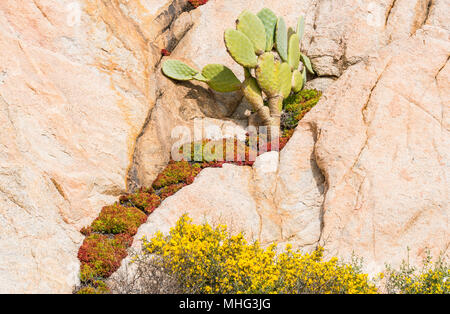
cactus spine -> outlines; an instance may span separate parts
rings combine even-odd
[[[246,10],[241,13],[236,22],[236,29],[227,29],[224,34],[224,41],[228,52],[233,59],[244,68],[245,80],[241,83],[231,70],[225,66],[218,64],[209,64],[199,71],[177,60],[168,60],[163,63],[162,70],[165,75],[175,80],[195,80],[207,83],[211,89],[220,92],[230,92],[241,90],[248,101],[252,106],[254,112],[258,114],[263,125],[274,127],[279,131],[283,100],[293,92],[300,92],[306,82],[306,72],[314,73],[311,62],[308,57],[300,52],[300,47],[305,27],[304,18],[300,17],[295,31],[291,28],[287,29],[284,19],[275,15],[270,9],[265,8],[256,15]],[[302,72],[299,64],[304,63]],[[266,97],[267,105],[265,105],[264,96]]]

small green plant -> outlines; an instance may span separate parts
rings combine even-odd
[[[108,277],[119,268],[122,259],[128,255],[126,249],[131,245],[132,237],[126,234],[120,234],[113,237],[95,233],[88,236],[84,241],[78,252],[78,257],[81,263],[81,270],[80,279],[86,281],[93,281],[95,278]]]
[[[155,192],[152,188],[142,188],[134,193],[122,196],[120,201],[124,204],[129,204],[129,205],[137,207],[148,215],[152,213],[161,203],[161,199]]]
[[[297,93],[293,93],[287,98],[283,102],[283,113],[281,119],[281,128],[285,130],[293,129],[297,126],[299,122],[318,102],[322,94],[320,91],[314,90],[303,90]]]
[[[95,280],[97,281],[92,282],[92,284],[88,286],[86,286],[76,291],[76,294],[107,294],[111,293],[110,289],[108,288],[106,283],[105,282],[100,280]]]
[[[128,207],[122,206],[118,204],[113,205],[104,207],[98,217],[93,222],[91,226],[91,231],[106,234],[117,234],[124,233],[128,234],[132,236],[136,233],[139,226],[147,220],[147,215],[143,212],[137,208],[132,207]]]
[[[201,72],[178,60],[166,60],[161,69],[166,76],[179,81],[195,80],[207,83],[211,89],[220,92],[232,92],[240,89],[262,121],[263,125],[280,128],[280,123],[283,99],[287,98],[292,92],[300,92],[303,88],[306,81],[306,71],[314,73],[309,58],[300,52],[300,44],[304,31],[304,18],[300,17],[296,30],[287,29],[284,19],[275,15],[270,9],[265,8],[256,15],[246,10],[241,13],[236,22],[236,29],[227,29],[224,34],[225,44],[228,52],[237,63],[244,67],[245,79],[242,83],[229,68],[220,64],[210,64],[204,67]],[[302,72],[299,67],[302,62],[304,66]]]
[[[167,167],[159,174],[153,183],[153,188],[158,189],[164,188],[169,185],[180,183],[186,183],[191,184],[198,173],[202,170],[200,165],[196,164],[192,165],[185,161],[175,162],[171,161]]]

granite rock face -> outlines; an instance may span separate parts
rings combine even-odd
[[[192,131],[197,120],[215,125],[223,132],[229,125],[241,130],[248,124],[245,106],[239,93],[218,94],[197,83],[176,84],[160,74],[161,49],[170,50],[173,58],[183,58],[199,69],[208,63],[222,63],[232,68],[240,78],[244,75],[227,54],[223,42],[223,30],[234,25],[235,19],[244,8],[255,12],[264,7],[269,7],[293,26],[299,15],[306,15],[306,30],[301,49],[310,57],[317,75],[309,84],[326,91],[321,101],[299,125],[292,139],[282,152],[262,155],[252,168],[231,166],[204,170],[194,183],[166,200],[138,233],[149,236],[158,229],[166,231],[186,211],[197,221],[225,222],[236,230],[246,229],[248,237],[267,243],[275,241],[308,250],[322,243],[328,254],[348,258],[353,252],[365,258],[369,271],[378,271],[386,261],[397,263],[406,256],[406,246],[411,247],[411,260],[418,261],[428,246],[434,254],[448,249],[449,184],[450,74],[449,56],[450,6],[448,0],[287,0],[283,1],[239,0],[211,0],[196,10],[185,0],[40,0],[28,1],[2,0],[0,6],[0,225],[0,292],[71,292],[78,279],[77,251],[83,239],[78,230],[96,217],[102,206],[113,202],[129,187],[149,184],[169,159],[174,126],[180,126]]]
[[[142,185],[149,185],[168,162],[172,145],[180,140],[176,137],[172,138],[171,133],[175,127],[182,127],[190,130],[190,136],[194,139],[194,119],[205,120],[205,123],[212,123],[220,127],[225,134],[223,122],[217,119],[226,120],[230,124],[244,128],[248,126],[247,116],[236,112],[243,98],[241,92],[229,93],[218,93],[209,89],[206,84],[193,81],[180,83],[172,81],[161,74],[161,70],[157,69],[155,76],[155,85],[157,98],[155,107],[150,119],[137,142],[133,166],[130,172],[130,188]],[[206,64],[217,63],[227,65],[243,81],[243,70],[227,53],[223,38],[224,30],[235,26],[235,21],[244,8],[256,12],[267,6],[279,15],[285,17],[289,25],[295,26],[299,16],[306,13],[309,1],[285,1],[281,2],[253,0],[245,1],[233,0],[227,1],[213,0],[195,10],[184,13],[185,17],[179,19],[193,24],[190,29],[176,46],[168,46],[171,51],[171,56],[166,58],[182,60],[193,67],[201,70]]]
[[[104,205],[115,201],[120,193],[126,190],[126,179],[134,151],[135,142],[142,129],[155,98],[151,76],[161,57],[160,48],[167,40],[176,43],[182,31],[170,25],[190,7],[186,1],[86,1],[64,1],[44,0],[26,1],[4,0],[0,4],[0,165],[0,292],[42,293],[59,292],[71,292],[78,279],[78,267],[77,252],[82,240],[79,229],[93,220]]]
[[[336,255],[349,261],[354,252],[366,260],[366,270],[371,273],[382,270],[385,263],[399,264],[406,256],[409,247],[411,262],[420,262],[428,248],[434,256],[447,251],[450,241],[448,232],[449,200],[449,97],[449,63],[450,49],[448,19],[442,12],[450,8],[438,0],[417,16],[409,16],[405,2],[399,1],[391,9],[384,35],[390,34],[383,47],[375,45],[363,51],[369,45],[361,43],[360,50],[353,50],[352,55],[361,55],[335,73],[339,78],[328,87],[321,101],[300,123],[292,139],[281,153],[277,170],[260,180],[256,170],[271,167],[237,168],[232,166],[204,171],[193,184],[165,201],[140,229],[138,238],[144,235],[149,237],[157,230],[167,231],[183,213],[187,213],[197,222],[226,222],[235,230],[243,230],[250,239],[256,239],[266,244],[275,241],[280,243],[291,242],[296,247],[308,250],[320,244],[324,246],[328,256]],[[413,17],[422,22],[395,32],[389,23],[410,23]],[[359,37],[347,35],[347,46]],[[315,64],[319,73],[321,61]],[[247,217],[258,217],[257,223]],[[333,73],[325,73],[324,80]],[[235,191],[232,198],[228,191]],[[364,30],[354,29],[361,34]]]
[[[324,91],[349,67],[367,59],[379,50],[394,41],[410,37],[424,25],[435,25],[448,30],[448,18],[445,13],[448,7],[444,0],[387,0],[373,1],[351,0],[290,0],[286,1],[236,0],[221,1],[213,0],[193,11],[183,13],[171,28],[178,38],[182,38],[176,46],[171,40],[161,43],[173,53],[168,58],[181,59],[199,70],[209,63],[219,63],[228,66],[239,78],[243,80],[243,69],[227,54],[223,39],[224,30],[235,26],[235,21],[242,10],[246,9],[256,13],[264,7],[269,7],[278,15],[284,17],[288,26],[295,27],[299,16],[304,14],[306,24],[304,37],[301,44],[302,51],[310,57],[318,77],[308,83],[306,88],[313,88]],[[151,183],[170,158],[170,148],[178,140],[171,137],[170,130],[177,126],[189,128],[193,134],[193,119],[207,119],[214,118],[230,120],[245,128],[247,119],[240,108],[247,108],[245,101],[239,106],[243,96],[239,93],[220,94],[209,89],[204,83],[176,83],[164,77],[157,68],[153,83],[156,90],[155,113],[151,115],[151,123],[147,124],[137,141],[133,164],[130,174],[130,188]]]

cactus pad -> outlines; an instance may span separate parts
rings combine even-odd
[[[202,72],[202,76],[206,78],[209,86],[214,90],[220,92],[230,92],[234,91],[239,90],[241,86],[241,82],[239,80],[230,69],[223,65],[219,64],[209,64],[203,68]]]
[[[266,34],[266,46],[265,50],[267,51],[271,51],[273,49],[275,32],[276,27],[277,23],[277,17],[274,12],[267,8],[263,8],[257,15],[264,25]]]
[[[299,37],[300,42],[301,42],[304,34],[305,26],[305,20],[303,16],[301,16],[298,21],[297,30],[297,34]]]
[[[306,84],[307,80],[307,72],[305,67],[304,67],[302,72],[303,84],[304,85]]]
[[[306,55],[302,54],[301,53],[301,58],[303,63],[308,71],[312,74],[314,74],[314,69],[313,71],[312,65],[310,60]]]
[[[253,44],[254,50],[257,55],[261,54],[265,51],[266,47],[266,36],[265,27],[261,20],[257,16],[250,12],[245,9],[238,18],[236,26],[238,30],[246,35],[250,39]]]
[[[274,56],[271,52],[267,52],[259,57],[258,61],[258,65],[256,69],[256,77],[259,85],[264,92],[269,96],[274,96],[279,93],[280,85],[279,74],[277,70],[275,61]]]
[[[280,69],[280,94],[284,97],[282,98],[286,98],[290,95],[292,84],[292,74],[290,65],[285,62],[281,64]]]
[[[261,90],[259,87],[257,82],[255,78],[251,77],[249,77],[243,82],[242,86],[242,90],[246,99],[248,100],[250,104],[252,104],[254,109],[258,108],[264,105],[264,103]]]
[[[288,56],[288,62],[291,67],[292,71],[298,69],[300,61],[300,46],[299,48],[300,43],[298,35],[295,33],[290,37],[289,41]]]
[[[288,56],[287,55],[288,37],[286,26],[284,19],[280,17],[277,22],[276,33],[275,40],[276,38],[276,47],[279,54],[283,61],[287,61]]]
[[[194,77],[199,71],[196,70],[190,67],[184,63],[178,60],[166,60],[162,66],[162,70],[165,75],[173,79],[182,81],[185,80],[190,80],[194,78]]]
[[[253,45],[250,39],[243,33],[237,30],[231,29],[226,29],[224,37],[226,46],[229,53],[235,61],[244,67],[254,68],[257,64],[257,57],[254,51]]]
[[[296,93],[301,91],[303,87],[303,80],[302,73],[299,72],[301,71],[295,70],[294,69],[292,76],[292,90]]]

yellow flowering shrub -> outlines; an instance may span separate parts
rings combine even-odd
[[[450,267],[441,255],[437,261],[433,262],[429,252],[427,252],[427,256],[423,261],[422,269],[418,269],[414,266],[410,265],[408,261],[404,261],[401,265],[399,269],[393,269],[389,266],[387,267],[386,274],[386,291],[391,294],[395,293],[408,294],[450,294]]]
[[[214,228],[207,224],[201,225],[195,225],[187,216],[183,216],[167,236],[158,233],[148,241],[144,238],[144,254],[153,254],[159,257],[155,260],[172,273],[178,279],[185,293],[337,293],[377,293],[376,287],[368,280],[367,275],[359,272],[358,268],[348,264],[342,264],[335,257],[327,261],[323,261],[323,249],[321,248],[310,254],[303,254],[294,250],[289,246],[281,253],[276,253],[276,246],[272,245],[265,249],[261,248],[258,242],[251,244],[247,243],[242,234],[232,236],[228,234],[226,226],[220,225]]]

